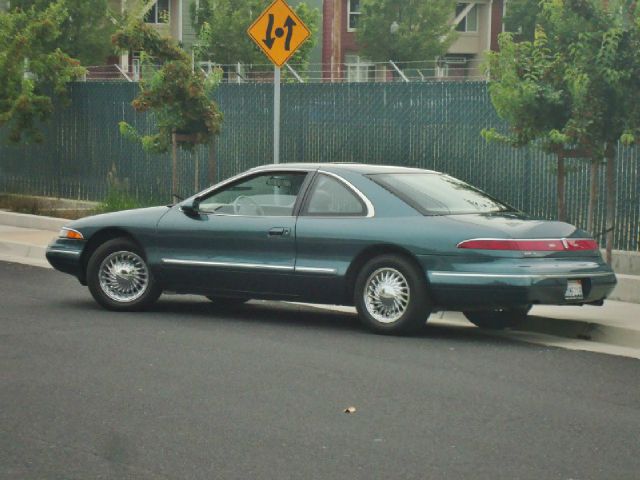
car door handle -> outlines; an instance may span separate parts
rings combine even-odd
[[[274,227],[269,230],[268,233],[269,236],[288,236],[290,232],[290,228],[278,227]]]

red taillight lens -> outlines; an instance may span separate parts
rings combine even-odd
[[[598,245],[595,240],[587,239],[543,239],[539,240],[507,239],[471,239],[459,243],[457,247],[465,249],[492,250],[527,251],[555,251],[598,250]]]
[[[566,239],[567,246],[567,250],[598,250],[599,247],[596,241],[592,239]]]

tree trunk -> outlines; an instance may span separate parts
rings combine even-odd
[[[208,169],[207,178],[209,185],[215,185],[219,180],[217,177],[217,169],[216,146],[216,139],[214,136],[209,143]]]
[[[613,235],[613,231],[615,223],[616,190],[615,171],[615,162],[616,148],[612,143],[608,143],[605,150],[606,164],[606,191],[607,195],[606,200],[606,259],[607,263],[612,264]]]
[[[200,185],[199,178],[200,174],[199,169],[199,162],[197,157],[195,157],[194,162],[194,193],[198,192],[200,190],[199,183]]]
[[[178,190],[178,186],[177,163],[177,140],[175,131],[172,135],[172,185],[171,200],[173,203],[174,198],[177,194]]]
[[[558,215],[558,221],[566,221],[566,210],[565,187],[565,180],[566,176],[565,167],[565,161],[563,153],[558,153],[558,164],[557,187]]]
[[[595,212],[597,199],[599,178],[599,159],[592,159],[590,166],[590,187],[586,230],[593,234],[595,226],[594,227],[595,217]]]

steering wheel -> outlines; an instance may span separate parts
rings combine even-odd
[[[242,204],[244,201],[245,206],[253,207],[255,209],[256,215],[262,216],[266,215],[263,209],[255,200],[247,196],[241,195],[234,200],[232,204],[233,206],[234,214],[241,215],[241,210],[243,206]]]

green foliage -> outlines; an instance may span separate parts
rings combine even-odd
[[[511,34],[502,34],[500,38],[500,52],[491,52],[488,63],[491,76],[490,93],[498,114],[510,124],[508,135],[492,131],[483,132],[485,138],[520,146],[539,140],[548,151],[557,151],[561,148],[576,148],[589,152],[593,158],[601,158],[607,145],[615,145],[620,139],[627,143],[637,142],[640,138],[640,98],[637,94],[640,88],[640,19],[636,5],[625,2],[610,2],[608,7],[595,0],[542,0],[541,5],[541,24],[537,27],[534,40],[517,43]]]
[[[114,163],[107,175],[107,184],[108,186],[107,195],[95,210],[95,213],[105,213],[138,208],[145,206],[129,193],[129,186],[128,181],[118,178],[117,169]]]
[[[247,65],[268,63],[268,60],[259,48],[248,36],[247,29],[256,19],[261,12],[271,4],[273,0],[200,0],[198,8],[193,2],[191,5],[194,27],[198,33],[198,46],[195,50],[200,60],[210,60],[220,64],[235,64],[239,62]],[[290,60],[290,63],[301,64],[306,64],[316,41],[316,36],[320,15],[318,9],[310,8],[306,3],[302,2],[293,9],[311,32],[311,37],[306,40]]]
[[[150,135],[141,135],[131,126],[123,122],[119,125],[121,133],[127,138],[141,143],[145,150],[156,152],[166,152],[171,146],[173,133],[190,136],[189,141],[181,142],[180,147],[191,148],[197,144],[208,143],[213,135],[219,134],[222,116],[215,103],[209,99],[209,95],[217,85],[218,77],[214,75],[207,78],[199,71],[193,72],[190,56],[171,39],[160,36],[155,29],[138,18],[133,18],[113,36],[113,43],[121,50],[143,51],[142,62],[148,64],[161,64],[160,68],[154,71],[151,77],[140,82],[140,93],[132,103],[135,110],[139,112],[151,111],[155,114],[158,131]]]
[[[534,38],[536,25],[541,22],[540,15],[541,11],[540,0],[509,0],[505,15],[503,19],[505,30],[513,33],[513,38],[517,41],[525,40],[533,42]]]
[[[110,42],[111,35],[115,32],[115,25],[113,21],[115,14],[109,9],[108,0],[64,0],[67,14],[59,25],[60,35],[56,42],[57,47],[72,57],[78,59],[84,65],[101,65],[105,63],[108,56],[113,53],[113,48]],[[11,8],[27,10],[33,7],[38,11],[45,11],[51,5],[59,2],[59,0],[11,0]]]
[[[41,11],[34,8],[24,10],[16,9],[9,12],[0,12],[0,126],[7,126],[9,141],[17,143],[24,139],[42,142],[42,136],[38,129],[38,123],[47,120],[53,111],[52,97],[65,101],[67,97],[67,83],[86,73],[79,63],[58,47],[62,33],[61,26],[69,14],[64,2],[60,0]]]
[[[420,61],[433,59],[444,54],[456,35],[449,22],[454,11],[455,3],[448,0],[362,0],[362,8],[357,31],[357,40],[363,55],[373,61]],[[394,34],[391,27],[397,23],[398,29]]]

